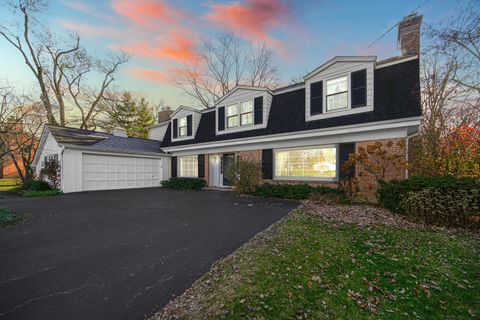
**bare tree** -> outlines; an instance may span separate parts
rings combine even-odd
[[[463,2],[453,16],[443,22],[438,26],[429,26],[425,34],[430,45],[422,53],[421,80],[423,115],[424,117],[418,138],[414,142],[411,172],[415,174],[426,175],[434,175],[445,174],[445,163],[451,155],[444,153],[452,149],[445,146],[452,131],[462,127],[477,128],[480,124],[479,100],[480,94],[479,87],[480,81],[480,25],[479,14],[473,2]]]
[[[70,113],[70,118],[79,118],[77,125],[84,129],[90,126],[97,110],[98,103],[102,99],[105,92],[114,80],[115,75],[122,64],[128,61],[128,56],[122,53],[118,55],[111,55],[106,60],[92,59],[80,45],[80,40],[79,36],[74,36],[71,41],[56,41],[46,26],[39,22],[39,18],[47,5],[48,1],[36,0],[20,0],[16,1],[8,1],[8,5],[14,14],[20,13],[21,23],[17,26],[10,26],[0,25],[0,35],[17,50],[36,79],[40,93],[40,99],[46,111],[48,124],[65,126],[73,120],[67,118],[68,104],[76,107],[80,116],[76,116],[75,112]],[[87,76],[92,73],[99,73],[103,80],[94,88],[87,85]],[[62,46],[58,43],[67,43]]]
[[[199,103],[207,108],[212,106],[214,102],[238,85],[261,86],[271,88],[278,86],[278,69],[275,63],[275,52],[266,42],[259,45],[245,43],[242,39],[233,33],[227,31],[216,37],[202,40],[197,49],[197,58],[195,62],[184,64],[178,71],[173,80],[174,84]]]
[[[14,94],[13,88],[7,86],[0,88],[0,162],[8,159],[12,162],[16,169],[18,175],[23,183],[33,177],[33,170],[31,166],[34,158],[36,148],[38,144],[39,138],[44,121],[44,112],[39,108],[39,104],[32,103],[24,96],[19,97]]]
[[[470,94],[469,105],[479,111],[480,111],[480,44],[480,3],[477,1],[467,0],[459,2],[457,9],[453,15],[440,23],[439,27],[429,27],[426,33],[427,37],[433,41],[432,47],[436,52],[440,53],[448,60],[453,60],[456,66],[455,74],[452,76],[452,80],[462,86],[464,91],[464,96]]]

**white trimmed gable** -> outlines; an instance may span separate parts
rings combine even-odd
[[[179,106],[175,111],[170,117],[171,131],[171,141],[173,142],[194,139],[200,122],[201,114],[201,110],[189,107],[183,106]],[[177,138],[174,138],[174,120],[177,120],[177,123],[182,118],[189,116],[190,114],[192,117],[192,136],[180,137],[178,134]],[[178,126],[177,129],[178,131]]]
[[[373,100],[374,96],[373,92],[374,88],[374,71],[376,56],[340,56],[332,59],[304,76],[305,84],[305,117],[306,121],[316,120],[321,119],[373,111],[374,104]],[[347,77],[348,89],[348,109],[333,111],[326,111],[326,82],[342,76]],[[362,107],[353,109],[351,106],[350,95],[351,72],[366,69],[366,105]],[[311,84],[319,81],[323,81],[323,114],[311,115],[311,108],[310,104],[311,92],[310,93]]]
[[[244,131],[265,128],[267,125],[268,120],[273,97],[273,92],[267,88],[243,86],[238,86],[218,100],[215,104],[216,114],[215,118],[216,134],[218,135]],[[252,101],[258,97],[263,97],[262,124],[255,124],[244,126],[240,126],[233,128],[228,128],[225,124],[225,130],[218,131],[218,107],[226,107],[232,105],[237,104],[251,100]],[[255,123],[255,118],[252,122]]]

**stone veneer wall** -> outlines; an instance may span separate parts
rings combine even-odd
[[[363,171],[361,165],[356,165],[355,171],[358,182],[358,186],[360,191],[362,195],[369,199],[373,200],[377,182],[374,176],[369,174],[361,175],[360,177],[359,173]],[[393,153],[402,154],[404,159],[406,160],[406,149],[397,145],[398,142],[406,139],[399,138],[395,139],[390,139],[378,140],[364,141],[356,142],[355,149],[356,153],[362,147],[366,149],[368,145],[374,144],[377,141],[379,141],[385,145],[389,140],[393,142],[393,145],[388,150]],[[406,170],[398,170],[398,168],[394,168],[392,167],[389,171],[387,168],[386,179],[387,181],[395,179],[406,179]]]

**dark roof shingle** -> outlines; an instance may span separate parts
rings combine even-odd
[[[48,125],[49,130],[60,145],[81,147],[82,148],[99,151],[105,151],[136,154],[153,153],[161,154],[160,141],[138,138],[129,138],[116,136],[109,133],[73,128]]]

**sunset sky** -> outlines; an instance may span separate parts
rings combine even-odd
[[[117,77],[117,86],[121,89],[144,95],[154,104],[163,99],[174,108],[181,104],[188,105],[197,104],[169,83],[169,75],[178,66],[194,58],[194,47],[202,37],[209,37],[230,28],[247,41],[267,41],[277,49],[281,77],[287,85],[292,78],[306,73],[336,55],[377,55],[380,59],[398,55],[395,28],[374,46],[367,49],[368,45],[403,17],[422,4],[420,11],[424,16],[424,24],[434,25],[452,13],[456,1],[446,0],[413,0],[391,1],[337,1],[331,0],[315,1],[249,0],[219,2],[208,0],[203,1],[169,0],[115,0],[103,1],[79,0],[52,1],[44,20],[57,33],[75,32],[79,34],[84,47],[91,53],[101,57],[109,50],[123,50],[133,56]],[[18,88],[31,88],[34,84],[32,77],[16,51],[2,38],[0,42],[0,78],[7,79]],[[0,19],[7,22],[11,17],[11,13],[4,11],[0,13]]]

